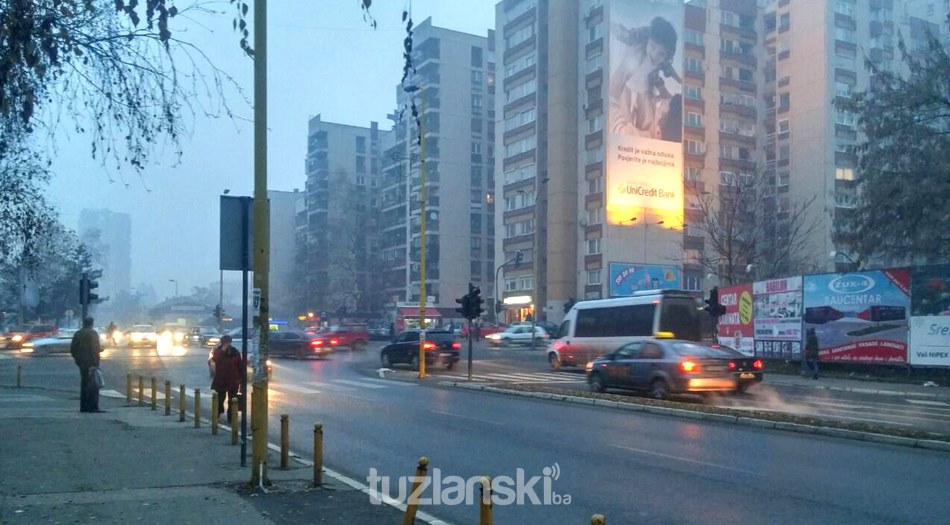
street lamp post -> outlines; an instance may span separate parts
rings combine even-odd
[[[425,112],[425,91],[417,86],[413,85],[404,88],[405,92],[412,94],[419,91],[421,104],[419,123],[420,129],[420,238],[420,289],[419,316],[420,328],[418,376],[421,380],[426,378],[425,347],[426,319],[426,253],[427,249],[426,236],[427,202],[426,179],[426,161]]]
[[[178,281],[175,279],[168,279],[168,281],[174,283],[175,287],[175,293],[174,297],[177,298],[178,296]]]

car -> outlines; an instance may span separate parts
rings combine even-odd
[[[440,363],[447,371],[455,369],[460,359],[461,342],[454,332],[446,330],[426,330],[423,344],[425,355],[426,366],[432,366]],[[391,343],[386,345],[381,349],[380,360],[382,367],[389,368],[396,364],[408,364],[417,370],[419,363],[420,340],[421,330],[411,329],[403,332],[396,336]]]
[[[13,350],[22,348],[23,344],[36,339],[52,337],[59,333],[55,326],[48,324],[30,324],[28,325],[22,325],[13,327],[5,336],[2,341],[4,348]]]
[[[220,343],[221,334],[216,327],[208,326],[192,327],[185,338],[185,345],[197,347],[213,347]]]
[[[347,348],[357,351],[361,351],[366,350],[370,337],[365,324],[345,324],[343,325],[334,325],[325,330],[315,333],[316,336],[323,340],[323,345],[332,349]]]
[[[495,324],[488,322],[482,322],[476,331],[480,338],[486,338],[490,335],[505,330],[504,326]],[[464,338],[468,338],[468,322],[462,326],[461,336]]]
[[[752,386],[762,382],[764,377],[764,360],[753,356],[748,356],[731,347],[712,343],[711,346],[715,348],[719,348],[735,357],[735,366],[730,368],[737,381],[736,393],[744,393]]]
[[[370,340],[391,340],[390,328],[388,324],[384,323],[372,323],[367,328]]]
[[[668,334],[661,333],[654,337],[627,343],[610,353],[596,358],[587,364],[587,381],[592,392],[604,392],[608,389],[623,389],[646,391],[651,398],[664,399],[677,394],[693,394],[728,393],[736,391],[739,387],[738,373],[742,370],[763,368],[761,360],[749,358],[729,348],[712,344],[671,338]]]
[[[137,324],[130,327],[126,338],[127,344],[130,348],[138,347],[142,346],[147,347],[157,347],[158,334],[155,330],[153,325],[149,324]]]
[[[189,331],[187,327],[179,324],[165,324],[158,332],[158,337],[164,341],[177,346],[186,345],[185,341]]]
[[[282,330],[269,332],[268,351],[270,356],[294,357],[300,359],[305,359],[311,357],[317,357],[324,358],[334,350],[326,343],[325,339],[316,334],[311,334],[301,331]]]
[[[532,338],[532,325],[528,324],[519,324],[510,326],[503,331],[492,334],[484,338],[496,347],[518,344],[531,346],[533,338],[537,345],[546,345],[549,338],[548,333],[538,325],[533,328],[534,335]]]
[[[21,353],[33,356],[56,354],[69,354],[73,336],[78,329],[64,329],[54,336],[35,339],[23,343],[20,349]]]

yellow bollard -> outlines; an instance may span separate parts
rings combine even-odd
[[[492,501],[491,478],[487,476],[483,476],[480,480],[480,489],[481,493],[480,504],[480,525],[493,525],[493,512]]]
[[[143,376],[139,375],[138,378],[138,406],[144,406],[144,380]]]
[[[17,388],[21,388],[22,386],[22,365],[18,365],[17,368],[17,377],[16,382]]]
[[[132,402],[133,394],[133,382],[131,373],[127,373],[127,383],[126,381],[127,390],[126,395],[127,405],[131,406]]]
[[[231,397],[230,402],[229,412],[231,431],[231,445],[238,445],[238,401]]]
[[[427,466],[429,462],[427,457],[423,456],[419,458],[416,474],[412,484],[412,489],[406,502],[406,512],[404,516],[403,525],[413,525],[418,508],[418,496],[417,492],[422,482],[422,479],[426,477],[427,473]]]
[[[155,377],[151,377],[150,388],[151,386],[151,410],[157,410],[157,382]]]
[[[201,421],[200,400],[200,389],[196,388],[194,391],[194,428],[200,428]]]
[[[280,469],[287,469],[289,462],[289,454],[288,450],[289,446],[289,416],[286,414],[282,414],[280,418],[281,420],[280,454]]]
[[[211,429],[212,435],[217,435],[218,429],[218,419],[217,410],[218,396],[217,392],[212,392],[211,409]]]
[[[598,514],[596,514],[592,516],[591,520],[591,524],[594,525],[606,525],[606,519],[604,515]]]
[[[164,413],[167,417],[171,412],[171,382],[168,380],[165,381],[164,396]]]
[[[314,425],[314,445],[313,462],[314,486],[320,486],[322,482],[323,450],[323,425],[319,423]]]
[[[184,384],[180,384],[179,391],[179,422],[184,422],[186,419],[186,388]]]

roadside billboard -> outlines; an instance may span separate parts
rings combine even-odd
[[[609,263],[610,280],[609,285],[609,297],[618,297],[629,296],[638,291],[664,289],[679,289],[681,281],[681,272],[679,267],[666,265],[649,265],[625,263]]]
[[[608,22],[608,105],[606,117],[606,204],[608,221],[617,225],[635,216],[645,225],[648,217],[669,221],[681,220],[683,207],[682,84],[677,68],[683,61],[682,32],[685,9],[682,0],[627,0],[609,3]]]
[[[819,343],[819,356],[821,361],[843,361],[877,363],[906,363],[910,301],[910,269],[904,268],[839,274],[808,275],[804,277],[803,296],[804,311],[803,318],[805,331],[814,330]]]
[[[751,283],[742,285],[719,288],[719,301],[725,308],[725,314],[718,318],[718,342],[722,345],[732,347],[744,354],[751,356],[755,354],[753,323],[753,300]]]
[[[913,366],[950,366],[950,265],[936,265],[911,268],[911,317],[909,363]]]
[[[754,303],[754,313],[753,317],[755,347],[756,355],[769,358],[799,359],[801,355],[802,335],[802,276],[755,282],[752,286]]]

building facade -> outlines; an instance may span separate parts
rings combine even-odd
[[[414,303],[420,300],[422,231],[421,178],[424,168],[426,196],[425,236],[426,241],[425,274],[427,307],[456,306],[455,299],[466,294],[470,282],[487,291],[493,281],[494,241],[495,76],[493,42],[490,30],[488,38],[433,26],[429,18],[413,29],[415,73],[396,88],[397,109],[390,117],[395,124],[383,150],[379,225],[382,286],[389,303]],[[419,116],[418,125],[412,113],[413,100]],[[419,138],[423,132],[424,128],[424,152]]]
[[[294,263],[296,288],[295,305],[298,312],[373,313],[380,311],[384,297],[380,294],[378,259],[379,188],[381,169],[381,145],[387,132],[379,129],[376,121],[365,127],[325,122],[318,115],[309,120],[307,157],[305,163],[307,178],[304,201],[296,205],[296,250]]]
[[[270,209],[270,258],[269,271],[270,302],[269,307],[271,316],[280,319],[288,319],[300,314],[303,310],[298,311],[294,299],[296,284],[294,271],[296,252],[296,216],[305,201],[304,193],[297,190],[289,191],[267,190]]]
[[[85,209],[80,212],[79,223],[79,237],[91,252],[94,265],[103,272],[99,282],[99,297],[115,297],[122,292],[128,292],[131,287],[131,220],[129,214],[116,212],[106,209]]]

